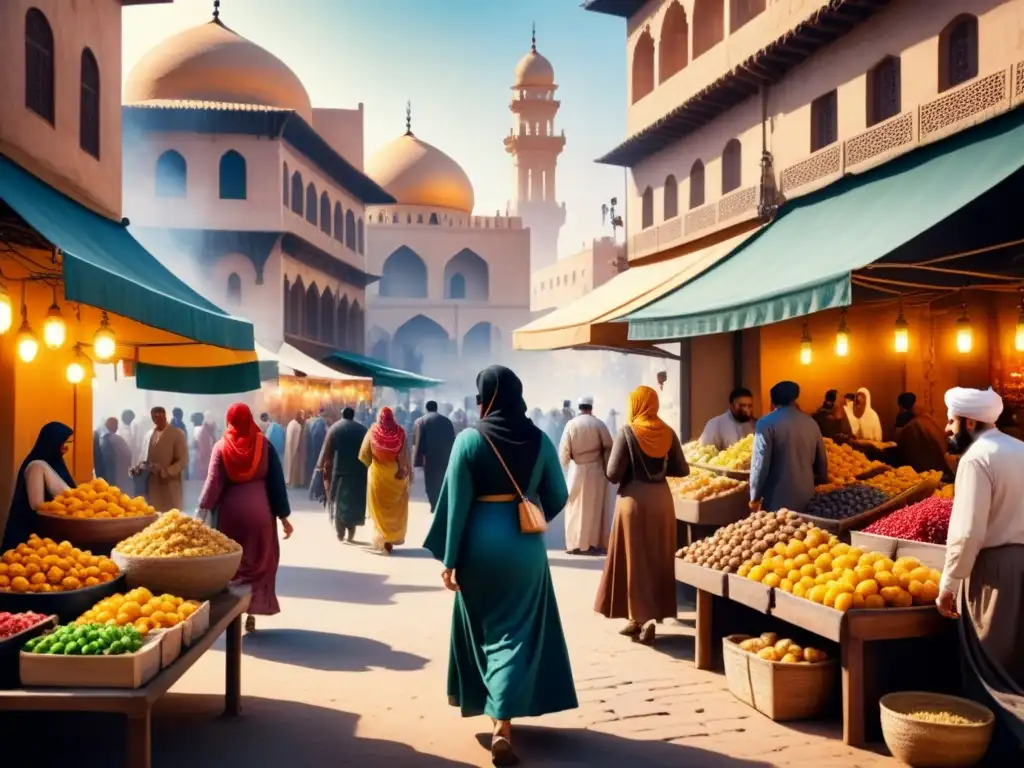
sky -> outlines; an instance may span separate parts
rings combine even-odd
[[[364,143],[367,157],[404,132],[406,102],[411,100],[413,133],[457,159],[474,184],[477,214],[488,215],[505,210],[512,191],[512,165],[502,143],[512,123],[509,105],[515,65],[530,48],[531,23],[537,23],[537,50],[552,62],[561,106],[555,125],[566,132],[566,146],[558,161],[557,198],[566,203],[567,219],[560,236],[559,253],[562,258],[577,252],[594,238],[612,234],[609,224],[602,225],[601,206],[615,196],[623,200],[624,170],[592,162],[625,139],[626,85],[625,22],[619,18],[582,11],[579,0],[221,0],[221,21],[286,62],[303,82],[315,107],[354,108],[361,101],[365,106]],[[211,19],[213,0],[175,0],[171,5],[125,7],[123,14],[123,70],[125,80],[142,56],[168,36]]]

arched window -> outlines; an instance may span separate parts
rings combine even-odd
[[[832,90],[814,100],[811,105],[811,152],[815,152],[838,141],[838,113],[837,90]]]
[[[306,187],[305,202],[305,219],[311,224],[316,225],[318,220],[317,212],[318,197],[316,187],[311,181]]]
[[[869,127],[895,116],[901,112],[901,61],[898,57],[888,56],[883,59],[868,73],[867,82],[867,102],[866,107],[867,123]]]
[[[439,223],[438,217],[436,213],[431,213],[429,219],[429,225],[438,225]]]
[[[689,209],[692,210],[705,204],[705,171],[703,163],[698,159],[692,165],[689,178]]]
[[[686,13],[679,1],[675,0],[669,7],[664,17],[658,46],[659,66],[659,82],[663,83],[673,75],[685,68],[688,62],[688,46],[689,28]]]
[[[420,256],[409,247],[403,245],[394,251],[384,262],[379,287],[379,295],[383,297],[406,298],[427,298],[428,292],[426,265]]]
[[[81,55],[80,72],[80,148],[97,159],[100,157],[100,73],[96,58],[89,48],[84,48]]]
[[[319,331],[320,307],[320,294],[315,282],[313,282],[306,291],[305,301],[304,336],[310,339],[317,339]]]
[[[730,33],[737,31],[755,17],[764,11],[766,4],[765,0],[730,0]]]
[[[55,125],[55,79],[54,38],[51,26],[42,12],[35,8],[31,8],[26,12],[25,21],[25,106],[51,124]]]
[[[334,206],[333,215],[333,236],[336,241],[340,242],[344,242],[344,219],[343,210],[341,204],[336,202]]]
[[[664,187],[663,216],[665,221],[675,218],[678,214],[678,184],[674,175],[670,175],[665,178]]]
[[[645,30],[639,37],[633,51],[631,79],[631,102],[635,103],[654,90],[654,60],[655,48],[653,39],[649,31]]]
[[[724,39],[724,0],[695,0],[693,10],[693,48],[692,59],[697,58],[719,43]]]
[[[291,210],[298,215],[303,215],[304,209],[304,185],[302,176],[299,171],[295,171],[292,176],[291,185]]]
[[[156,166],[156,196],[164,198],[185,198],[187,189],[187,166],[184,157],[175,150],[167,150],[158,158]]]
[[[282,190],[282,202],[285,207],[289,207],[289,195],[290,175],[287,163],[283,163]]]
[[[355,218],[352,210],[350,208],[345,215],[345,245],[350,249],[354,251],[356,250],[356,231]]]
[[[642,228],[646,229],[653,226],[654,220],[654,195],[652,187],[648,186],[644,191],[642,197]]]
[[[358,252],[360,255],[364,255],[364,225],[363,220],[361,217],[357,223],[357,238]]]
[[[978,59],[979,46],[977,17],[969,14],[962,14],[951,21],[941,32],[939,38],[939,92],[945,91],[977,76],[979,70]]]
[[[332,213],[331,203],[327,192],[322,192],[320,199],[320,228],[326,235],[331,235]]]
[[[320,311],[321,315],[320,319],[319,328],[320,333],[319,338],[322,342],[333,346],[335,342],[335,319],[336,321],[334,294],[328,286],[325,290],[320,300]],[[331,220],[328,215],[328,222]]]
[[[226,292],[227,300],[229,304],[237,306],[241,304],[242,294],[241,278],[238,274],[233,272],[227,277],[227,288]]]
[[[742,182],[742,152],[741,145],[738,139],[733,138],[729,140],[725,146],[722,156],[722,194],[724,195],[739,188]]]
[[[422,213],[417,215],[417,223],[419,224],[423,224],[424,222],[423,215]]]
[[[245,200],[247,196],[247,170],[245,158],[235,150],[229,150],[220,157],[219,172],[219,199],[238,200]]]
[[[343,296],[338,304],[335,325],[336,329],[335,336],[335,346],[345,351],[352,351],[349,345],[348,317],[349,309],[349,304],[347,296]]]
[[[448,298],[457,300],[466,299],[466,279],[460,272],[452,275],[449,283]]]
[[[290,289],[290,298],[288,310],[287,325],[287,332],[296,335],[302,335],[302,330],[304,314],[305,294],[305,289],[302,278],[298,277]]]

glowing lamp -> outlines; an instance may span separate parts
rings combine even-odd
[[[93,351],[97,359],[102,360],[108,360],[112,358],[116,351],[116,338],[109,326],[109,321],[105,311],[102,316],[100,327],[94,335],[93,340]]]
[[[1020,352],[1024,352],[1024,298],[1022,298],[1018,317],[1015,330],[1015,335],[1014,346],[1016,351]],[[2,319],[0,319],[0,332],[2,332]],[[1024,288],[1021,293],[1024,294]]]
[[[16,346],[19,358],[24,362],[29,363],[35,359],[38,353],[39,345],[38,340],[25,319],[19,329]]]
[[[68,365],[66,372],[66,377],[68,382],[76,385],[83,381],[85,377],[85,370],[81,363],[74,361]]]
[[[811,340],[806,323],[804,323],[800,347],[800,363],[803,365],[810,365],[813,357]]]
[[[894,348],[897,353],[904,354],[908,352],[909,346],[909,329],[901,311],[894,325]]]
[[[964,315],[957,321],[956,332],[956,347],[958,352],[962,354],[967,354],[971,352],[973,344],[973,335],[970,321],[965,312]]]
[[[12,327],[13,319],[13,306],[9,296],[4,288],[0,285],[0,334],[4,334]]]
[[[47,348],[55,350],[61,348],[64,344],[66,336],[66,326],[59,307],[55,302],[49,309],[43,327],[43,339]]]
[[[838,357],[846,357],[849,353],[849,332],[845,322],[845,312],[842,312],[839,327],[836,334],[835,343],[835,352]]]

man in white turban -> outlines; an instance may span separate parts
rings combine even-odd
[[[947,539],[947,550],[937,603],[940,613],[952,619],[963,613],[965,653],[971,657],[975,670],[993,670],[996,675],[1007,675],[1024,689],[1024,578],[1024,443],[999,431],[994,425],[1003,408],[1002,398],[990,388],[985,391],[957,387],[945,393],[951,452],[962,454],[956,474],[954,501]]]
[[[567,483],[569,495],[564,514],[566,530],[566,551],[571,554],[586,552],[597,554],[606,551],[609,541],[611,512],[613,496],[605,471],[612,446],[612,437],[606,425],[592,413],[594,401],[592,397],[581,397],[578,402],[579,414],[568,422],[559,443],[559,455],[563,470],[568,469]]]

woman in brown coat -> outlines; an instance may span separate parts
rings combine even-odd
[[[666,477],[684,477],[690,473],[678,437],[658,416],[658,393],[643,385],[631,393],[627,423],[618,433],[613,444],[607,470],[608,480],[618,486],[610,547],[594,609],[608,618],[629,619],[621,633],[645,644],[652,644],[656,635],[655,622],[677,615],[674,559],[676,548],[676,521],[672,497]]]

